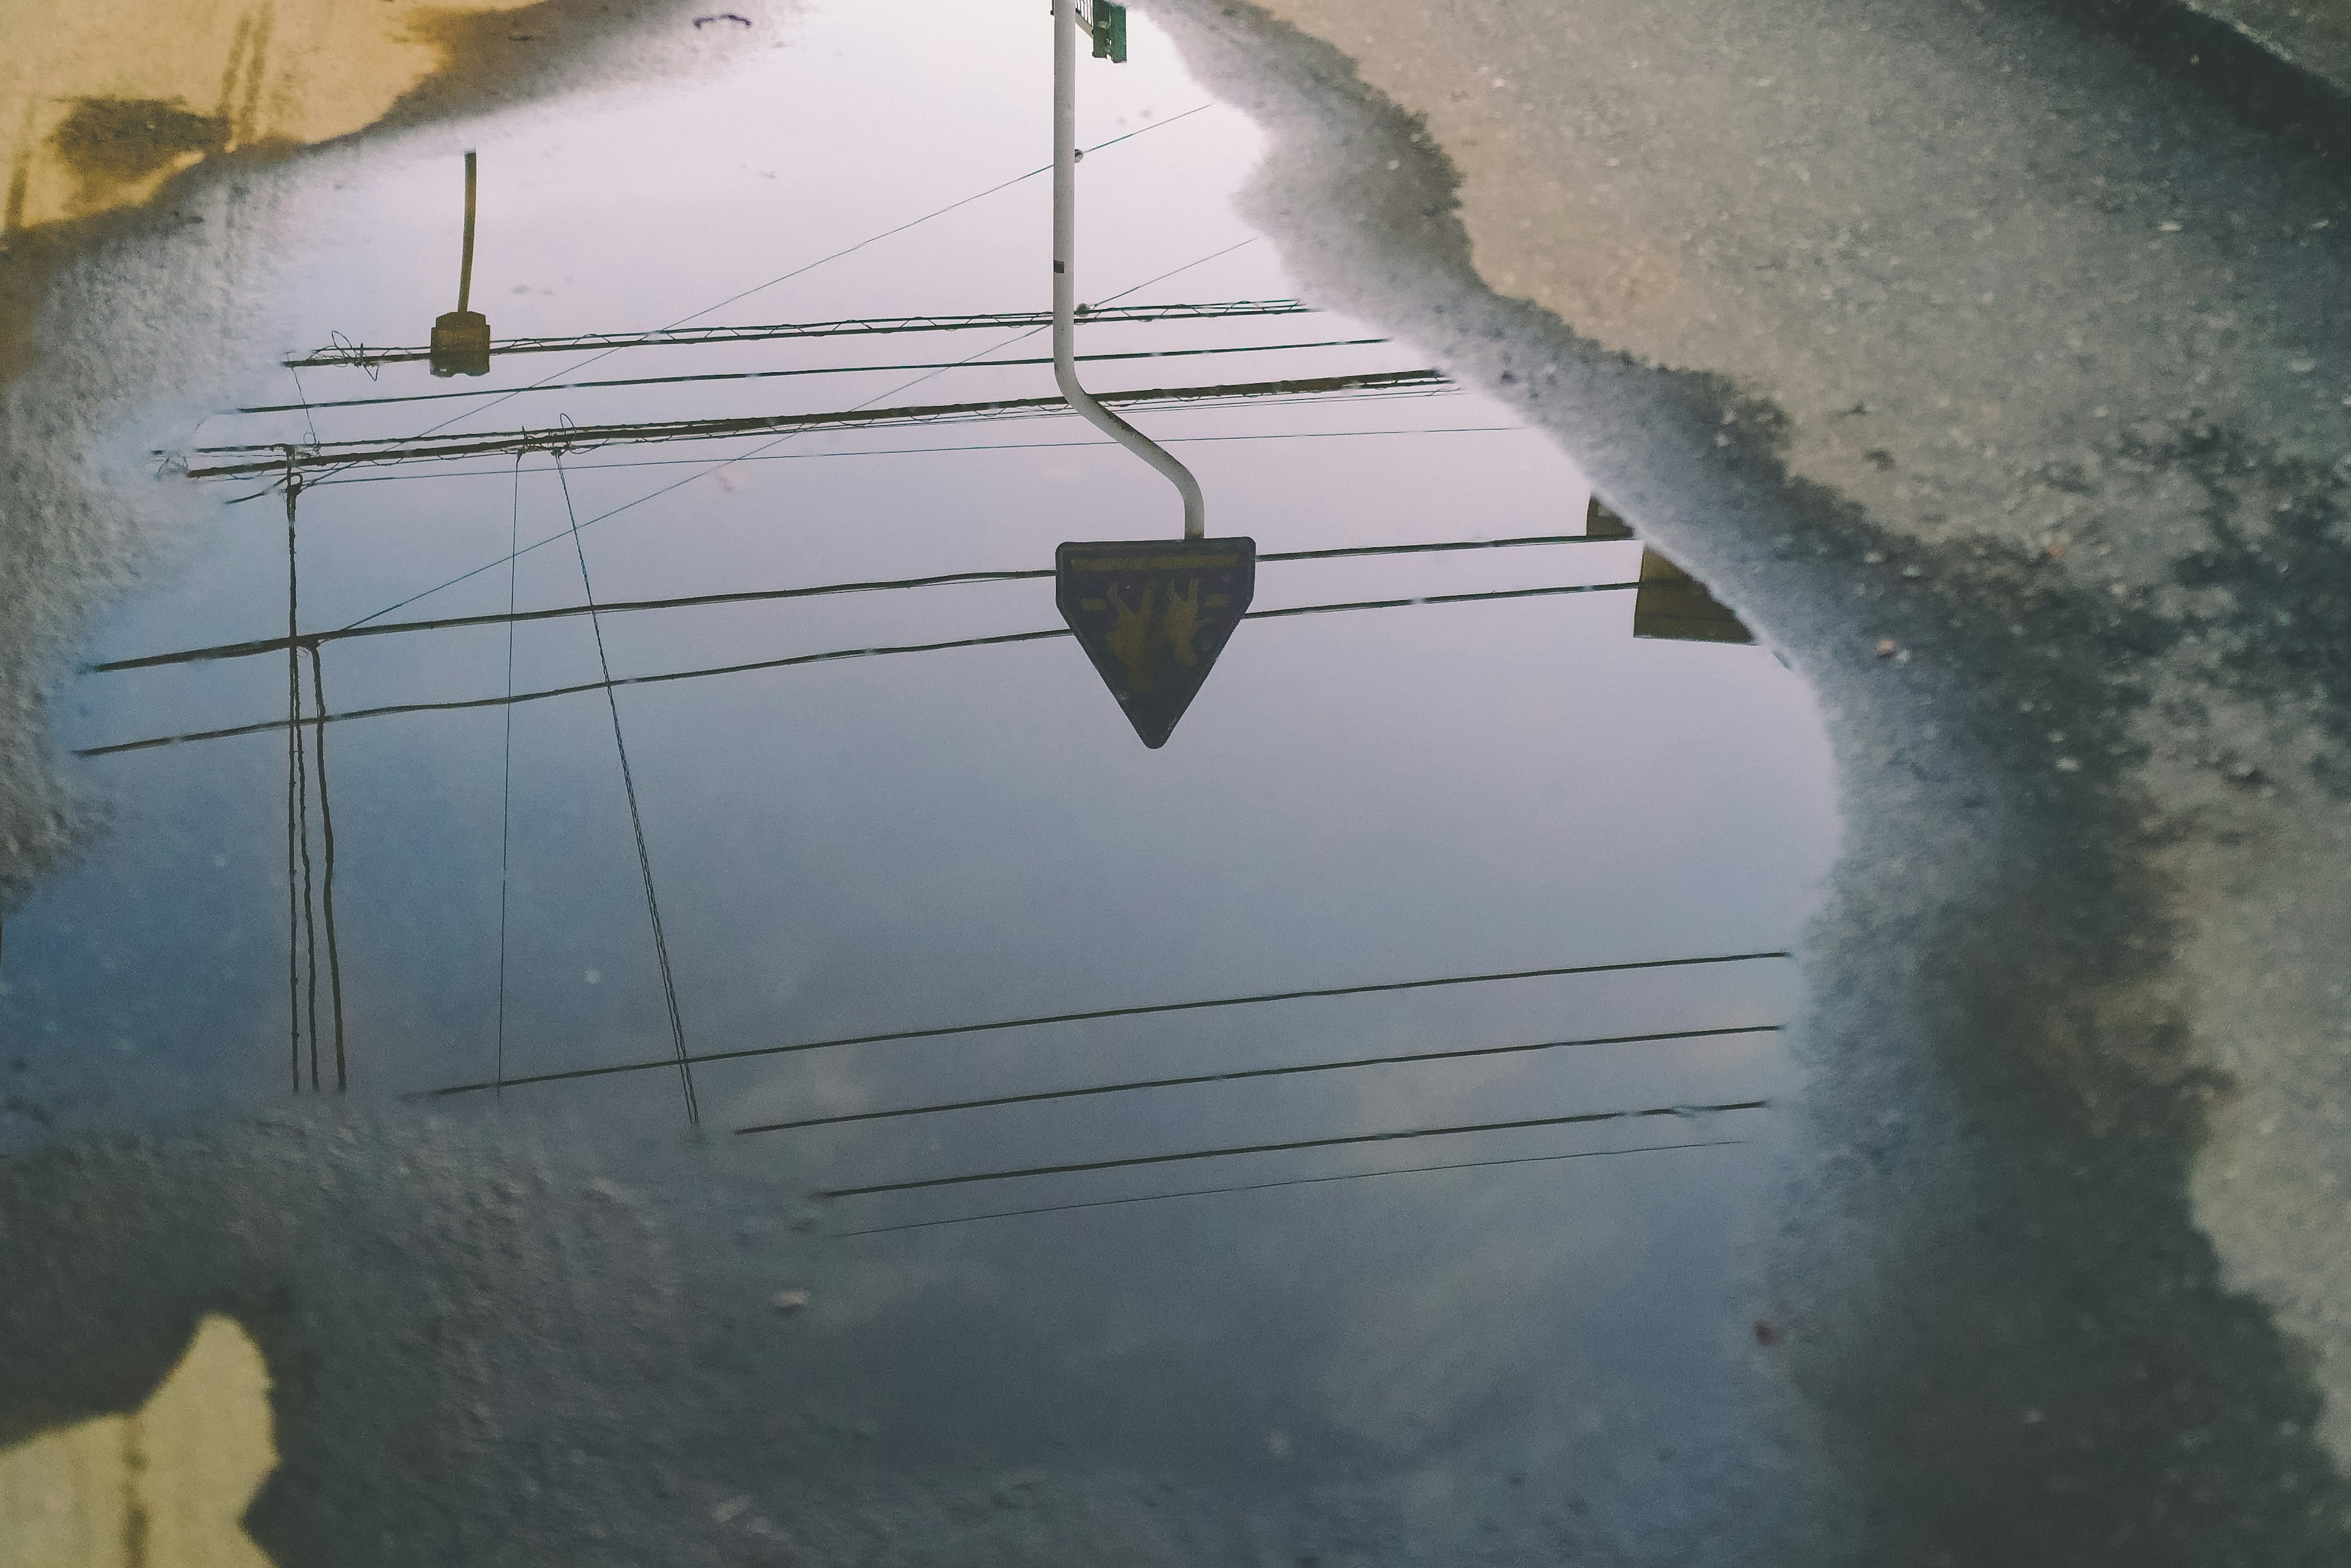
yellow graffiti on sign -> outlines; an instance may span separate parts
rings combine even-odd
[[[1057,601],[1063,616],[1140,737],[1153,748],[1164,744],[1246,611],[1253,590],[1255,542],[1246,539],[1186,540],[1166,544],[1065,543],[1057,554]]]
[[[1156,655],[1163,651],[1179,668],[1189,670],[1198,664],[1198,638],[1201,628],[1202,585],[1196,577],[1183,584],[1146,582],[1129,596],[1112,590],[1103,599],[1085,601],[1084,609],[1111,612],[1115,621],[1104,642],[1125,674],[1124,690],[1138,696],[1151,692]],[[1210,594],[1207,601],[1212,610],[1229,604],[1230,595]],[[1164,604],[1164,609],[1155,616],[1155,604]]]

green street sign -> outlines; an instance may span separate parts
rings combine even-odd
[[[1250,603],[1254,588],[1255,542],[1247,537],[1171,540],[1067,542],[1056,553],[1057,603],[1061,614],[1146,747],[1158,748],[1169,738]]]
[[[1107,57],[1114,63],[1124,63],[1127,58],[1127,15],[1125,5],[1107,0],[1093,0],[1091,11],[1092,54],[1094,57]]]

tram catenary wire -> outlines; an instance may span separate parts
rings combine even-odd
[[[1385,1055],[1134,1081],[798,1119],[735,1128],[737,1134],[799,1130],[981,1109],[1182,1087],[1353,1070],[1372,1066],[1414,1064],[1610,1045],[1722,1038],[1780,1032],[1785,1025],[1767,1024],[1648,1032]]]
[[[1788,950],[1760,950],[1730,954],[1536,967],[1416,979],[1288,989],[1184,1001],[1139,1004],[987,1021],[871,1033],[698,1053],[690,1058],[697,1065],[860,1045],[987,1033],[1016,1029],[1216,1009],[1283,1002],[1395,993],[1512,981],[1687,968],[1790,958]],[[504,1081],[504,1087],[580,1080],[666,1068],[674,1062],[667,1059],[557,1071]],[[496,1087],[487,1082],[467,1082],[420,1092],[408,1098],[438,1098],[480,1092]]]
[[[1056,1164],[821,1189],[815,1196],[827,1200],[997,1181],[1085,1173],[1253,1155],[1617,1121],[1733,1113],[1769,1108],[1768,1099],[1740,1102],[1585,1113],[1367,1134],[1331,1135],[1146,1155]]]
[[[986,570],[892,580],[870,580],[789,588],[601,603],[592,608],[602,614],[696,608],[860,593],[1047,579],[1055,576],[1053,568]],[[1524,535],[1490,540],[1447,540],[1393,545],[1356,546],[1260,553],[1256,559],[1262,564],[1589,544],[1620,544],[1627,542],[1606,535]],[[414,632],[462,629],[570,618],[591,613],[590,605],[570,605],[531,611],[399,622],[365,623],[298,635],[296,642],[310,647],[339,641]],[[86,666],[86,673],[97,674],[266,654],[287,647],[286,638],[247,641],[107,662]]]
[[[686,670],[587,682],[504,696],[387,705],[319,716],[316,722],[330,723],[425,713],[480,710],[629,686],[669,684],[680,681],[885,656],[1014,644],[1070,637],[1071,631],[1064,627],[917,643],[872,646],[785,656]],[[1248,612],[1243,620],[1271,620],[1319,614],[1637,591],[1636,582],[1568,585],[1329,603]],[[78,749],[76,757],[91,758],[277,731],[287,721],[275,719]]]
[[[1668,1151],[1739,1146],[1749,1141],[1744,1139],[1719,1139],[1447,1163],[1197,1188],[992,1211],[830,1232],[833,1238],[876,1235],[982,1221],[1121,1206],[1395,1176],[1550,1163]]]

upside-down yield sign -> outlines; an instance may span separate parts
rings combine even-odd
[[[1247,538],[1062,543],[1057,551],[1057,602],[1061,613],[1145,746],[1155,748],[1165,745],[1249,604],[1254,587],[1255,541]]]

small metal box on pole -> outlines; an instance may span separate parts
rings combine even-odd
[[[1127,58],[1127,15],[1125,5],[1108,0],[1093,0],[1091,12],[1091,30],[1093,57],[1108,57],[1114,63],[1124,63]]]

